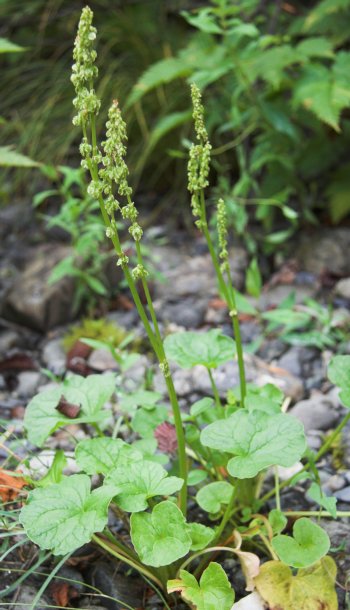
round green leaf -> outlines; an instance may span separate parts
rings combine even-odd
[[[125,466],[136,461],[141,461],[143,457],[142,453],[120,439],[116,439],[105,437],[89,439],[80,442],[75,449],[75,455],[78,466],[88,474],[107,474],[113,469],[120,466]]]
[[[188,526],[192,541],[191,550],[196,551],[204,549],[213,539],[215,535],[215,531],[211,528],[203,525],[199,523],[189,523]]]
[[[51,550],[54,555],[63,555],[73,551],[90,541],[93,534],[102,531],[107,523],[107,516],[108,506],[116,491],[115,486],[103,486],[90,493],[90,478],[86,475],[73,475],[64,479],[59,483],[43,488],[38,488],[30,492],[28,502],[22,509],[19,518],[29,539],[38,544],[40,548]]]
[[[234,357],[236,352],[235,343],[233,339],[225,335],[221,334],[220,330],[214,329],[205,333],[189,332],[191,331],[171,334],[166,338],[164,343],[166,354],[169,360],[175,361],[181,368],[190,368],[196,365],[201,364],[209,368],[214,368],[230,360]]]
[[[196,500],[199,506],[208,513],[218,513],[221,509],[222,505],[227,504],[230,500],[234,488],[231,484],[225,481],[219,481],[210,483],[200,489],[196,496]]]
[[[184,485],[184,480],[178,477],[173,476],[169,477],[166,470],[158,463],[145,460],[120,466],[108,474],[106,481],[114,485],[118,488],[118,492],[114,500],[117,505],[124,510],[130,512],[137,512],[145,510],[148,508],[147,500],[155,496],[168,496],[178,491]]]
[[[245,409],[240,409],[226,419],[216,421],[205,428],[201,434],[201,441],[203,445],[236,455],[229,460],[227,468],[231,475],[241,479],[254,477],[261,471],[273,465],[291,466],[300,459],[306,449],[306,443],[303,425],[297,419],[285,414],[269,414],[259,411],[249,412]]]
[[[167,585],[168,593],[172,593],[176,591],[180,591],[184,600],[197,610],[230,610],[234,601],[234,594],[225,572],[221,566],[212,561],[202,574],[199,584],[194,576],[185,570],[180,570],[180,579],[170,580]]]
[[[293,537],[283,535],[279,535],[272,539],[272,546],[281,560],[288,565],[297,568],[305,568],[315,563],[327,554],[330,547],[330,541],[326,532],[318,525],[307,518],[300,518],[295,523],[293,527]]]
[[[192,542],[188,526],[181,511],[173,502],[167,501],[163,501],[155,506],[152,513],[135,513],[131,515],[131,536],[132,542],[137,553],[143,563],[156,567],[168,565],[187,554],[190,549]]]

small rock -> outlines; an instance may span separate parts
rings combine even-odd
[[[294,375],[298,377],[302,376],[302,364],[300,356],[301,356],[301,348],[298,346],[294,346],[289,348],[287,352],[279,359],[278,364],[281,367],[285,369]]]
[[[289,414],[299,419],[303,424],[306,432],[313,430],[322,430],[326,431],[333,427],[337,422],[339,418],[339,414],[333,407],[332,403],[326,399],[320,394],[318,397],[314,396],[309,399],[298,402],[295,406],[290,409]]]
[[[289,467],[277,466],[278,472],[279,477],[281,481],[286,481],[293,477],[297,474],[303,470],[303,464],[300,462],[296,462],[293,466]]]
[[[265,610],[267,607],[263,599],[257,592],[253,592],[234,604],[230,610]]]
[[[146,372],[148,369],[152,369],[152,365],[148,359],[145,355],[140,355],[139,359],[128,369],[123,379],[122,383],[123,389],[129,392],[135,391],[140,385],[144,383]]]
[[[335,474],[328,479],[326,483],[322,486],[325,490],[329,490],[331,493],[338,492],[338,491],[343,489],[346,482],[343,476],[336,474]]]
[[[299,245],[296,250],[296,256],[302,269],[318,275],[322,274],[325,270],[336,276],[348,275],[349,269],[348,253],[350,248],[350,230],[346,227],[335,228],[318,230],[312,234],[302,233]]]
[[[166,303],[159,301],[157,302],[157,306],[155,307],[158,318],[165,323],[170,323],[180,324],[187,329],[192,328],[190,329],[198,328],[203,323],[207,306],[207,299],[182,298],[178,303]]]
[[[335,497],[339,500],[348,503],[350,503],[350,486],[348,486],[335,492]]]
[[[134,576],[127,576],[117,572],[117,566],[113,566],[113,563],[107,563],[104,561],[97,561],[90,572],[89,577],[91,584],[109,598],[101,598],[98,602],[104,603],[109,610],[122,610],[124,600],[129,606],[136,607],[142,607],[143,603],[144,587],[142,580]]]
[[[88,359],[87,362],[90,367],[97,371],[116,370],[118,366],[110,351],[107,349],[101,348],[93,350]]]
[[[33,396],[36,392],[40,383],[41,376],[40,372],[28,371],[23,371],[18,374],[17,378],[18,384],[16,388],[16,392],[19,397],[23,397],[25,398]]]
[[[16,610],[27,610],[32,604],[37,594],[37,587],[32,586],[28,585],[23,585],[19,587],[19,589],[16,594],[15,605]],[[48,610],[49,604],[44,597],[41,597],[35,606],[35,610]]]
[[[0,356],[4,355],[4,354],[12,348],[17,346],[18,338],[18,336],[16,332],[11,330],[5,330],[7,331],[3,331],[0,335]]]
[[[37,455],[30,459],[28,466],[21,464],[18,469],[26,475],[30,476],[35,479],[39,479],[46,475],[53,462],[55,455],[55,451],[51,450],[43,450]],[[65,456],[67,460],[67,463],[63,473],[67,475],[78,473],[79,469],[76,463],[73,452],[65,452]]]
[[[42,356],[43,361],[47,368],[51,371],[56,375],[61,375],[65,372],[66,368],[66,355],[63,348],[61,339],[52,339],[44,346]]]
[[[350,277],[348,277],[339,281],[338,281],[334,288],[334,292],[339,296],[348,300],[350,300]]]
[[[24,271],[20,273],[5,296],[2,308],[2,315],[7,319],[16,323],[25,325],[36,330],[45,331],[58,325],[71,321],[73,317],[72,306],[74,290],[74,279],[68,276],[51,285],[48,280],[51,272],[55,265],[71,252],[70,248],[50,244],[37,248],[35,259],[29,263]]]
[[[317,451],[319,450],[322,444],[322,440],[320,437],[319,433],[316,431],[311,430],[306,436],[307,438],[307,443],[308,447],[312,450]]]

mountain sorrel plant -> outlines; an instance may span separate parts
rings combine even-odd
[[[249,591],[256,587],[271,607],[281,607],[285,610],[300,610],[300,590],[310,591],[311,607],[336,608],[334,561],[326,555],[331,545],[327,533],[308,516],[338,516],[334,502],[323,495],[315,464],[327,451],[350,417],[350,412],[317,453],[307,452],[303,425],[296,419],[284,413],[284,396],[278,388],[270,384],[260,388],[246,384],[237,310],[227,254],[225,204],[218,201],[217,216],[220,250],[218,256],[208,233],[204,192],[208,182],[210,147],[204,124],[200,91],[192,86],[193,112],[197,141],[191,148],[189,166],[189,186],[196,223],[205,236],[217,275],[220,289],[227,302],[232,319],[235,341],[215,330],[204,333],[181,332],[171,335],[163,342],[149,291],[141,244],[142,232],[128,179],[128,170],[125,160],[126,127],[117,102],[113,102],[109,112],[105,141],[98,145],[95,128],[100,102],[95,94],[94,81],[97,76],[94,45],[96,31],[92,24],[92,12],[87,6],[82,13],[74,51],[73,81],[76,90],[74,123],[81,126],[83,166],[91,175],[89,192],[99,203],[107,234],[113,245],[163,375],[172,410],[159,403],[160,394],[141,388],[133,394],[125,395],[113,374],[68,377],[61,385],[44,391],[33,398],[26,409],[25,424],[30,442],[41,447],[56,430],[73,422],[89,426],[93,437],[76,442],[75,453],[78,474],[64,476],[62,454],[58,455],[45,479],[31,482],[34,488],[21,512],[20,520],[29,538],[42,548],[64,558],[91,540],[107,553],[135,569],[167,597],[166,607],[173,606],[173,592],[179,592],[190,607],[199,610],[231,610],[235,593],[222,567],[212,559],[220,554],[234,553],[241,563]],[[305,462],[300,475],[311,479],[313,497],[320,510],[312,513],[284,512],[280,490],[294,480],[279,483],[278,466],[290,467],[304,457]],[[189,412],[181,414],[168,360],[184,368],[201,365],[208,370],[214,398],[205,397],[190,406]],[[233,404],[222,401],[212,370],[236,356],[240,374],[240,398]],[[343,405],[350,407],[350,356],[338,356],[332,360],[329,371],[330,380],[340,386]],[[127,222],[137,250],[138,264],[132,268],[120,240],[115,216],[117,212]],[[106,419],[111,413],[104,406],[116,391],[119,396],[119,419],[110,435]],[[109,506],[120,519],[124,527],[116,532],[108,523]],[[266,472],[272,468],[275,484],[262,495],[261,491]],[[123,421],[140,439],[130,443],[120,433]],[[204,523],[197,522],[194,501],[208,516]],[[141,281],[148,308],[140,301],[136,281]],[[260,569],[258,551],[269,559]],[[187,520],[188,490],[191,495],[191,514]],[[275,509],[265,504],[274,496]],[[292,531],[286,517],[294,517]],[[171,458],[170,473],[164,467]],[[156,440],[165,453],[158,453]],[[241,549],[247,541],[250,551]]]

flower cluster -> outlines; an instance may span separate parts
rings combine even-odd
[[[211,148],[204,122],[204,109],[201,100],[201,94],[199,89],[195,84],[191,84],[191,93],[193,108],[193,118],[195,127],[196,137],[199,143],[192,145],[190,150],[188,166],[188,189],[192,194],[191,202],[193,213],[195,217],[201,217],[201,212],[198,194],[209,185],[208,179],[210,164],[210,154]],[[201,227],[201,221],[197,221],[197,226]]]
[[[218,238],[220,251],[219,254],[220,259],[223,261],[221,267],[222,271],[229,271],[228,255],[227,242],[227,222],[226,209],[224,199],[220,198],[217,204],[217,220]]]
[[[71,79],[76,91],[76,96],[73,103],[77,111],[76,115],[73,119],[73,124],[78,125],[82,125],[85,121],[89,120],[89,115],[96,115],[100,107],[100,101],[97,97],[92,83],[99,73],[95,65],[96,53],[93,47],[96,36],[96,29],[92,25],[93,13],[89,7],[85,7],[82,12],[78,28],[78,31],[74,46],[73,56],[74,60]],[[86,148],[84,157],[86,157]]]

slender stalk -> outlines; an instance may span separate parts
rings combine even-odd
[[[209,251],[217,277],[220,290],[224,297],[229,308],[229,313],[232,320],[233,331],[236,344],[239,373],[241,397],[241,402],[243,407],[246,394],[246,381],[243,351],[240,329],[234,289],[232,282],[231,274],[228,272],[228,281],[226,282],[221,269],[220,265],[209,231],[207,221],[204,194],[203,189],[200,194],[201,214],[201,228],[205,237]]]
[[[208,367],[207,369],[211,384],[214,397],[216,405],[220,407],[222,406],[219,394],[218,389],[213,376],[211,369]]]
[[[118,549],[117,543],[109,543],[103,540],[98,536],[94,534],[91,539],[102,548],[110,554],[127,564],[146,576],[153,582],[154,582],[163,589],[163,583],[149,570],[144,566],[137,561],[125,555],[121,549]]]
[[[36,608],[41,596],[44,592],[58,571],[71,555],[73,553],[69,553],[63,557],[50,572],[46,579],[37,592],[29,609],[29,610],[33,610]]]
[[[275,490],[276,506],[277,510],[281,511],[280,492],[279,479],[278,468],[276,465],[274,469],[275,473],[274,472],[275,480]]]
[[[146,279],[142,278],[142,282],[154,328],[153,331],[145,310],[138,293],[135,282],[128,267],[127,263],[123,263],[122,268],[136,307],[156,356],[162,369],[166,384],[173,413],[178,443],[179,470],[180,475],[184,480],[184,484],[179,494],[179,504],[182,511],[186,516],[187,504],[187,464],[185,439],[180,409],[170,371],[168,369],[163,343],[154,309],[152,300]],[[117,229],[114,229],[111,239],[118,258],[122,256],[122,249]],[[92,114],[90,117],[91,133],[91,139],[93,148],[93,152],[97,152],[97,142],[96,133],[95,118]],[[104,205],[103,197],[100,195],[99,200],[100,209],[105,224],[107,228],[111,228],[111,221]],[[98,168],[96,163],[90,160],[89,165],[90,174],[93,180],[98,180]],[[142,255],[140,244],[136,241],[137,254],[139,262],[142,265]],[[83,125],[83,134],[87,138],[87,132],[86,125]]]
[[[236,488],[233,488],[231,496],[228,504],[227,505],[220,524],[217,530],[216,535],[212,542],[214,545],[219,541],[224,530],[231,516],[234,504],[236,492]]]
[[[304,517],[302,516],[308,517],[312,516],[317,517],[325,517],[334,518],[333,514],[332,516],[328,511],[323,510],[320,511],[288,511],[284,512],[284,515],[288,517]],[[350,511],[337,511],[336,514],[336,518],[340,517],[344,517],[349,518],[350,516]]]

